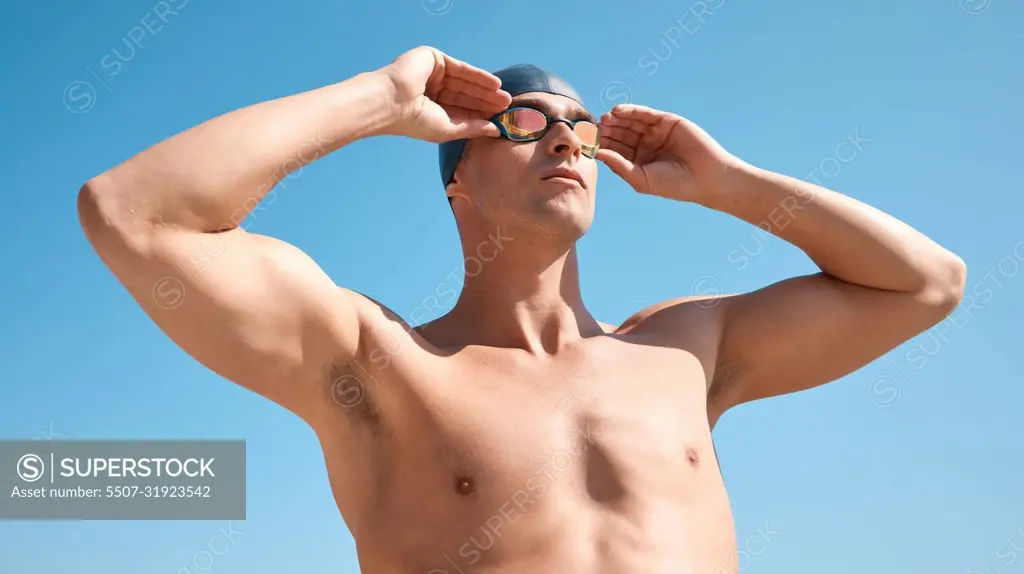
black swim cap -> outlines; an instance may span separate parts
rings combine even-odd
[[[539,67],[527,64],[519,64],[492,73],[501,79],[501,88],[514,97],[525,93],[540,92],[566,96],[584,105],[582,99],[574,89],[566,81],[554,74]],[[450,183],[468,140],[463,139],[446,142],[439,145],[439,164],[443,185],[446,186]]]

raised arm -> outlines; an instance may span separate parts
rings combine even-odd
[[[803,250],[821,268],[821,273],[789,279],[747,294],[722,299],[722,333],[715,384],[726,406],[815,387],[850,373],[939,322],[960,303],[967,271],[961,259],[899,220],[854,199],[804,181],[747,166],[736,170],[720,193],[708,194],[705,205],[761,226]]]
[[[684,336],[696,320],[713,329],[718,342],[709,389],[714,416],[739,403],[811,388],[848,374],[940,321],[956,307],[963,293],[966,271],[962,260],[902,222],[867,205],[814,184],[755,168],[726,153],[707,133],[682,117],[639,106],[622,106],[603,117],[602,140],[609,145],[598,157],[640,192],[696,203],[734,216],[766,230],[802,249],[821,269],[821,273],[786,280],[753,292],[712,301],[677,300],[651,308],[638,317],[658,326],[669,338]]]
[[[308,256],[287,243],[243,230],[241,223],[285,175],[359,138],[382,134],[404,135],[432,141],[492,134],[495,127],[480,119],[504,106],[497,78],[424,46],[404,54],[389,66],[326,87],[228,112],[162,142],[87,182],[79,192],[78,209],[83,230],[98,254],[154,322],[187,353],[218,374],[268,398],[309,420],[314,402],[333,365],[353,358],[360,346],[361,320],[374,306],[367,298],[338,287]]]

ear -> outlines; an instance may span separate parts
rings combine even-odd
[[[446,194],[450,203],[457,197],[466,198],[466,193],[464,185],[462,183],[462,177],[464,170],[465,160],[465,156],[456,164],[456,169],[449,184],[445,188]]]
[[[455,205],[458,199],[468,201],[468,199],[464,192],[464,187],[454,174],[452,180],[445,189],[449,206],[457,222],[458,218],[456,214],[456,209]]]

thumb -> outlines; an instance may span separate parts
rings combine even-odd
[[[596,158],[608,166],[611,171],[635,188],[637,187],[637,183],[643,180],[640,170],[634,163],[627,160],[619,153],[606,148],[598,149]]]
[[[466,139],[482,137],[496,137],[500,136],[500,131],[496,125],[485,119],[452,119],[449,132],[453,139]]]

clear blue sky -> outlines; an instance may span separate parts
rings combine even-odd
[[[742,158],[758,166],[803,178],[817,168],[820,182],[902,218],[966,259],[974,307],[841,381],[813,391],[740,407],[724,417],[714,435],[736,516],[740,544],[767,524],[777,533],[768,549],[754,541],[743,572],[778,574],[794,572],[1024,572],[1024,545],[1023,378],[1017,362],[1024,302],[1024,197],[1021,186],[1024,5],[1008,0],[664,1],[487,2],[463,0],[252,2],[98,0],[94,2],[10,3],[0,25],[3,197],[0,368],[0,438],[241,438],[248,441],[248,521],[234,524],[235,543],[212,563],[212,573],[357,572],[353,543],[332,502],[318,444],[297,418],[199,367],[155,328],[91,251],[78,225],[74,199],[82,182],[170,135],[237,107],[329,84],[388,63],[405,49],[428,43],[490,70],[525,61],[556,69],[576,86],[594,110],[628,99],[688,116]],[[435,147],[427,143],[390,138],[360,142],[302,170],[251,227],[304,248],[341,284],[376,297],[405,317],[460,264],[456,230],[439,182]],[[581,243],[584,298],[601,321],[618,322],[645,305],[698,291],[747,291],[814,268],[800,251],[725,215],[633,193],[602,166],[595,225]],[[176,573],[206,547],[225,522],[0,522],[0,570],[23,573]],[[860,135],[860,149],[838,145]]]

